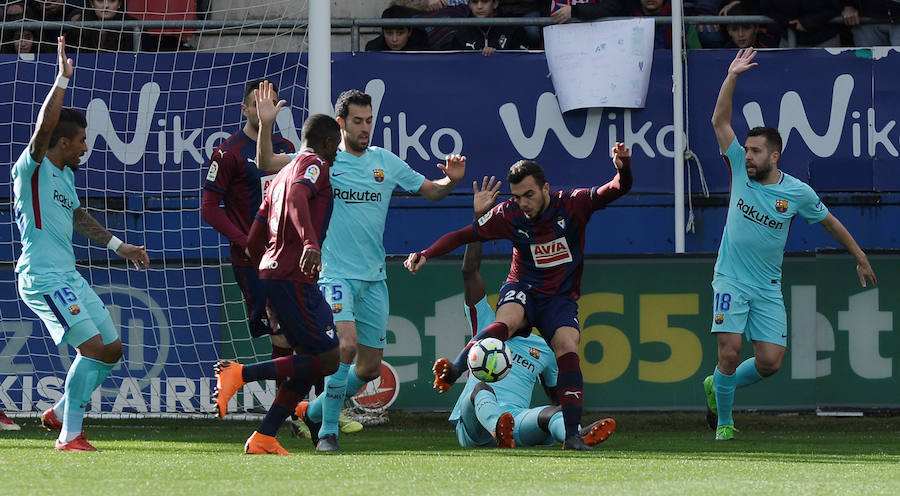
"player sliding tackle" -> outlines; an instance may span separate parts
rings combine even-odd
[[[514,360],[509,374],[502,380],[488,384],[470,375],[449,419],[455,425],[459,444],[463,447],[486,446],[495,445],[501,448],[524,446],[546,445],[565,441],[565,424],[555,389],[557,384],[558,368],[551,351],[544,340],[535,334],[522,332],[506,341]],[[495,315],[487,301],[485,285],[480,273],[481,253],[481,242],[475,241],[466,246],[462,270],[465,291],[466,315],[474,335],[493,322]],[[476,219],[484,214],[495,204],[500,184],[493,178],[484,177],[480,190],[477,182],[473,182],[474,196],[473,203]],[[605,417],[578,431],[587,446],[593,446],[606,440],[615,430],[615,420]],[[553,405],[529,408],[533,389],[539,378]]]
[[[716,428],[716,440],[732,440],[736,431],[732,416],[735,389],[753,384],[779,371],[786,350],[787,334],[786,314],[781,291],[782,263],[784,248],[793,217],[798,214],[810,223],[819,223],[855,257],[860,284],[865,288],[867,281],[876,284],[876,278],[866,256],[846,229],[826,208],[810,186],[777,169],[782,150],[782,140],[778,130],[770,127],[756,127],[750,130],[742,148],[731,126],[732,100],[739,75],[756,66],[754,49],[750,48],[738,52],[720,89],[712,120],[719,147],[731,172],[731,195],[727,219],[714,271],[713,323],[711,331],[716,335],[718,346],[718,363],[713,375],[707,377],[703,383],[707,399],[709,425]],[[755,356],[738,364],[743,334],[753,343]]]
[[[62,107],[62,101],[68,84],[74,73],[73,61],[65,56],[65,37],[58,37],[59,74],[39,113],[35,132],[29,144],[12,167],[14,186],[16,222],[21,234],[22,252],[16,266],[19,293],[26,304],[42,319],[57,346],[66,343],[79,350],[67,373],[63,398],[41,415],[42,425],[49,430],[60,430],[55,449],[67,451],[97,451],[84,437],[82,426],[84,412],[94,390],[101,385],[123,353],[122,345],[108,310],[76,269],[72,241],[73,229],[92,241],[106,246],[120,256],[132,262],[138,270],[149,266],[149,258],[143,247],[124,243],[101,226],[81,205],[75,188],[74,174],[79,168],[80,158],[86,151],[86,119],[80,111]]]
[[[632,184],[629,150],[620,142],[612,150],[613,161],[618,173],[611,181],[600,187],[551,192],[542,169],[536,162],[523,160],[512,165],[507,176],[513,198],[496,206],[471,225],[445,235],[424,251],[410,254],[404,264],[414,274],[431,258],[445,254],[466,243],[495,239],[510,239],[514,245],[512,267],[506,282],[501,289],[495,321],[476,335],[453,362],[441,357],[434,365],[435,388],[442,392],[447,391],[465,369],[467,352],[475,342],[486,337],[494,337],[505,341],[520,331],[529,333],[532,326],[537,327],[554,352],[559,370],[558,390],[564,418],[566,436],[563,449],[592,450],[579,435],[583,401],[583,380],[577,351],[580,335],[576,301],[580,295],[580,283],[583,266],[585,228],[593,212],[628,192]]]

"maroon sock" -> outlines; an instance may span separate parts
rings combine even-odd
[[[273,360],[283,357],[290,356],[293,354],[293,349],[289,348],[282,347],[272,344],[272,353],[271,355]],[[275,379],[276,389],[279,389],[283,380],[279,379]]]
[[[583,409],[583,377],[580,368],[580,359],[577,353],[571,352],[557,357],[558,370],[557,393],[562,409],[565,428],[567,437],[578,434],[578,427],[580,423]]]

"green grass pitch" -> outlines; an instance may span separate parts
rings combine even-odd
[[[191,420],[86,420],[86,433],[100,453],[65,453],[53,451],[53,435],[39,428],[37,419],[20,419],[23,431],[0,431],[0,494],[76,494],[121,495],[130,494],[245,495],[286,494],[379,496],[397,494],[439,496],[479,494],[580,496],[591,494],[723,494],[856,495],[900,494],[900,417],[824,418],[813,416],[736,415],[740,438],[732,442],[715,442],[700,414],[617,414],[618,431],[594,453],[562,452],[559,447],[499,449],[460,449],[445,415],[392,413],[388,424],[341,437],[341,454],[315,454],[308,439],[291,439],[285,426],[278,438],[295,456],[242,456],[243,443],[257,424],[246,422]]]

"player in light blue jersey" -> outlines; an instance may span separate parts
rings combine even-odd
[[[56,405],[42,414],[42,425],[51,430],[60,430],[55,449],[67,451],[97,451],[83,436],[82,423],[85,408],[94,390],[102,383],[124,351],[107,308],[76,269],[72,241],[73,229],[92,241],[106,246],[134,264],[138,270],[149,266],[149,257],[142,247],[126,244],[105,230],[81,205],[74,185],[74,171],[78,170],[81,156],[86,152],[86,119],[80,111],[61,107],[65,90],[74,72],[73,62],[65,56],[65,37],[58,37],[59,74],[38,115],[35,132],[29,144],[13,166],[16,223],[21,235],[22,251],[16,266],[19,293],[26,304],[41,318],[57,345],[68,344],[77,349],[78,353],[67,373],[63,396]]]
[[[556,395],[558,368],[554,354],[543,338],[535,334],[521,333],[506,341],[513,359],[513,365],[508,375],[498,382],[487,384],[470,375],[449,419],[455,425],[459,444],[464,447],[493,446],[502,447],[546,445],[565,441],[566,433],[562,410]],[[474,242],[467,245],[462,267],[466,313],[473,336],[494,321],[495,313],[487,301],[484,281],[480,274],[482,242]],[[480,190],[477,183],[473,183],[474,197],[473,203],[476,220],[492,208],[496,201],[500,184],[495,182],[495,178],[484,177]],[[607,439],[615,428],[615,420],[607,418],[593,423],[579,432],[587,446],[591,447]],[[553,405],[529,408],[534,387],[539,379]]]
[[[753,60],[757,52],[749,48],[738,52],[721,87],[712,119],[719,147],[731,172],[731,194],[727,219],[715,267],[713,282],[713,317],[712,332],[716,335],[718,346],[718,363],[713,374],[704,380],[710,427],[716,428],[716,440],[733,440],[735,431],[732,413],[735,389],[752,384],[779,371],[786,350],[787,336],[786,314],[781,291],[782,259],[790,224],[796,214],[810,223],[819,223],[854,256],[861,285],[876,284],[876,277],[866,256],[840,221],[831,214],[808,185],[777,169],[782,150],[782,140],[777,130],[770,127],[758,127],[751,129],[743,147],[739,144],[731,126],[732,100],[739,75],[757,65]],[[754,357],[739,363],[743,335],[754,344]]]
[[[325,392],[302,409],[303,417],[311,427],[313,441],[319,451],[337,451],[338,418],[346,396],[356,394],[363,385],[379,377],[389,314],[383,235],[391,195],[397,187],[435,201],[444,199],[465,173],[465,157],[457,155],[448,156],[445,164],[437,165],[446,176],[439,180],[428,180],[391,152],[369,144],[373,123],[373,113],[370,96],[357,90],[347,90],[339,96],[335,110],[336,118],[341,126],[343,143],[331,172],[334,206],[326,240],[322,248],[323,265],[319,285],[333,311],[335,324],[340,338],[341,364],[337,372],[325,379]],[[257,159],[260,167],[275,166],[292,158],[290,154],[275,155],[268,150],[260,150]]]

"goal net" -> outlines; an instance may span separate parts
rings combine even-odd
[[[38,111],[56,75],[55,38],[59,28],[47,27],[46,20],[71,21],[73,11],[92,24],[66,24],[67,50],[76,67],[63,104],[83,111],[87,118],[87,152],[75,177],[80,201],[98,221],[125,242],[145,246],[152,260],[149,270],[137,271],[111,252],[74,234],[77,267],[107,306],[124,342],[124,356],[87,407],[87,415],[205,415],[212,411],[213,365],[220,358],[254,361],[270,357],[269,338],[250,339],[242,294],[233,279],[228,241],[200,218],[200,200],[210,158],[218,144],[245,124],[240,107],[246,83],[261,76],[274,81],[287,104],[277,120],[276,132],[299,146],[299,128],[307,114],[307,24],[294,21],[307,18],[307,3],[293,0],[127,0],[127,11],[102,12],[93,6],[110,3],[86,1],[83,12],[71,4],[54,6],[61,12],[33,11],[31,3],[18,17],[8,11],[3,24],[3,53],[0,57],[0,153],[5,172],[0,175],[0,322],[0,407],[12,416],[33,416],[50,407],[62,394],[65,374],[76,352],[69,346],[56,347],[40,320],[18,298],[14,269],[22,247],[14,220],[12,182],[9,170],[30,140]],[[231,411],[243,412],[263,409],[274,399],[275,385],[252,383],[234,397]],[[135,20],[168,21],[175,24],[143,29],[135,26]]]

